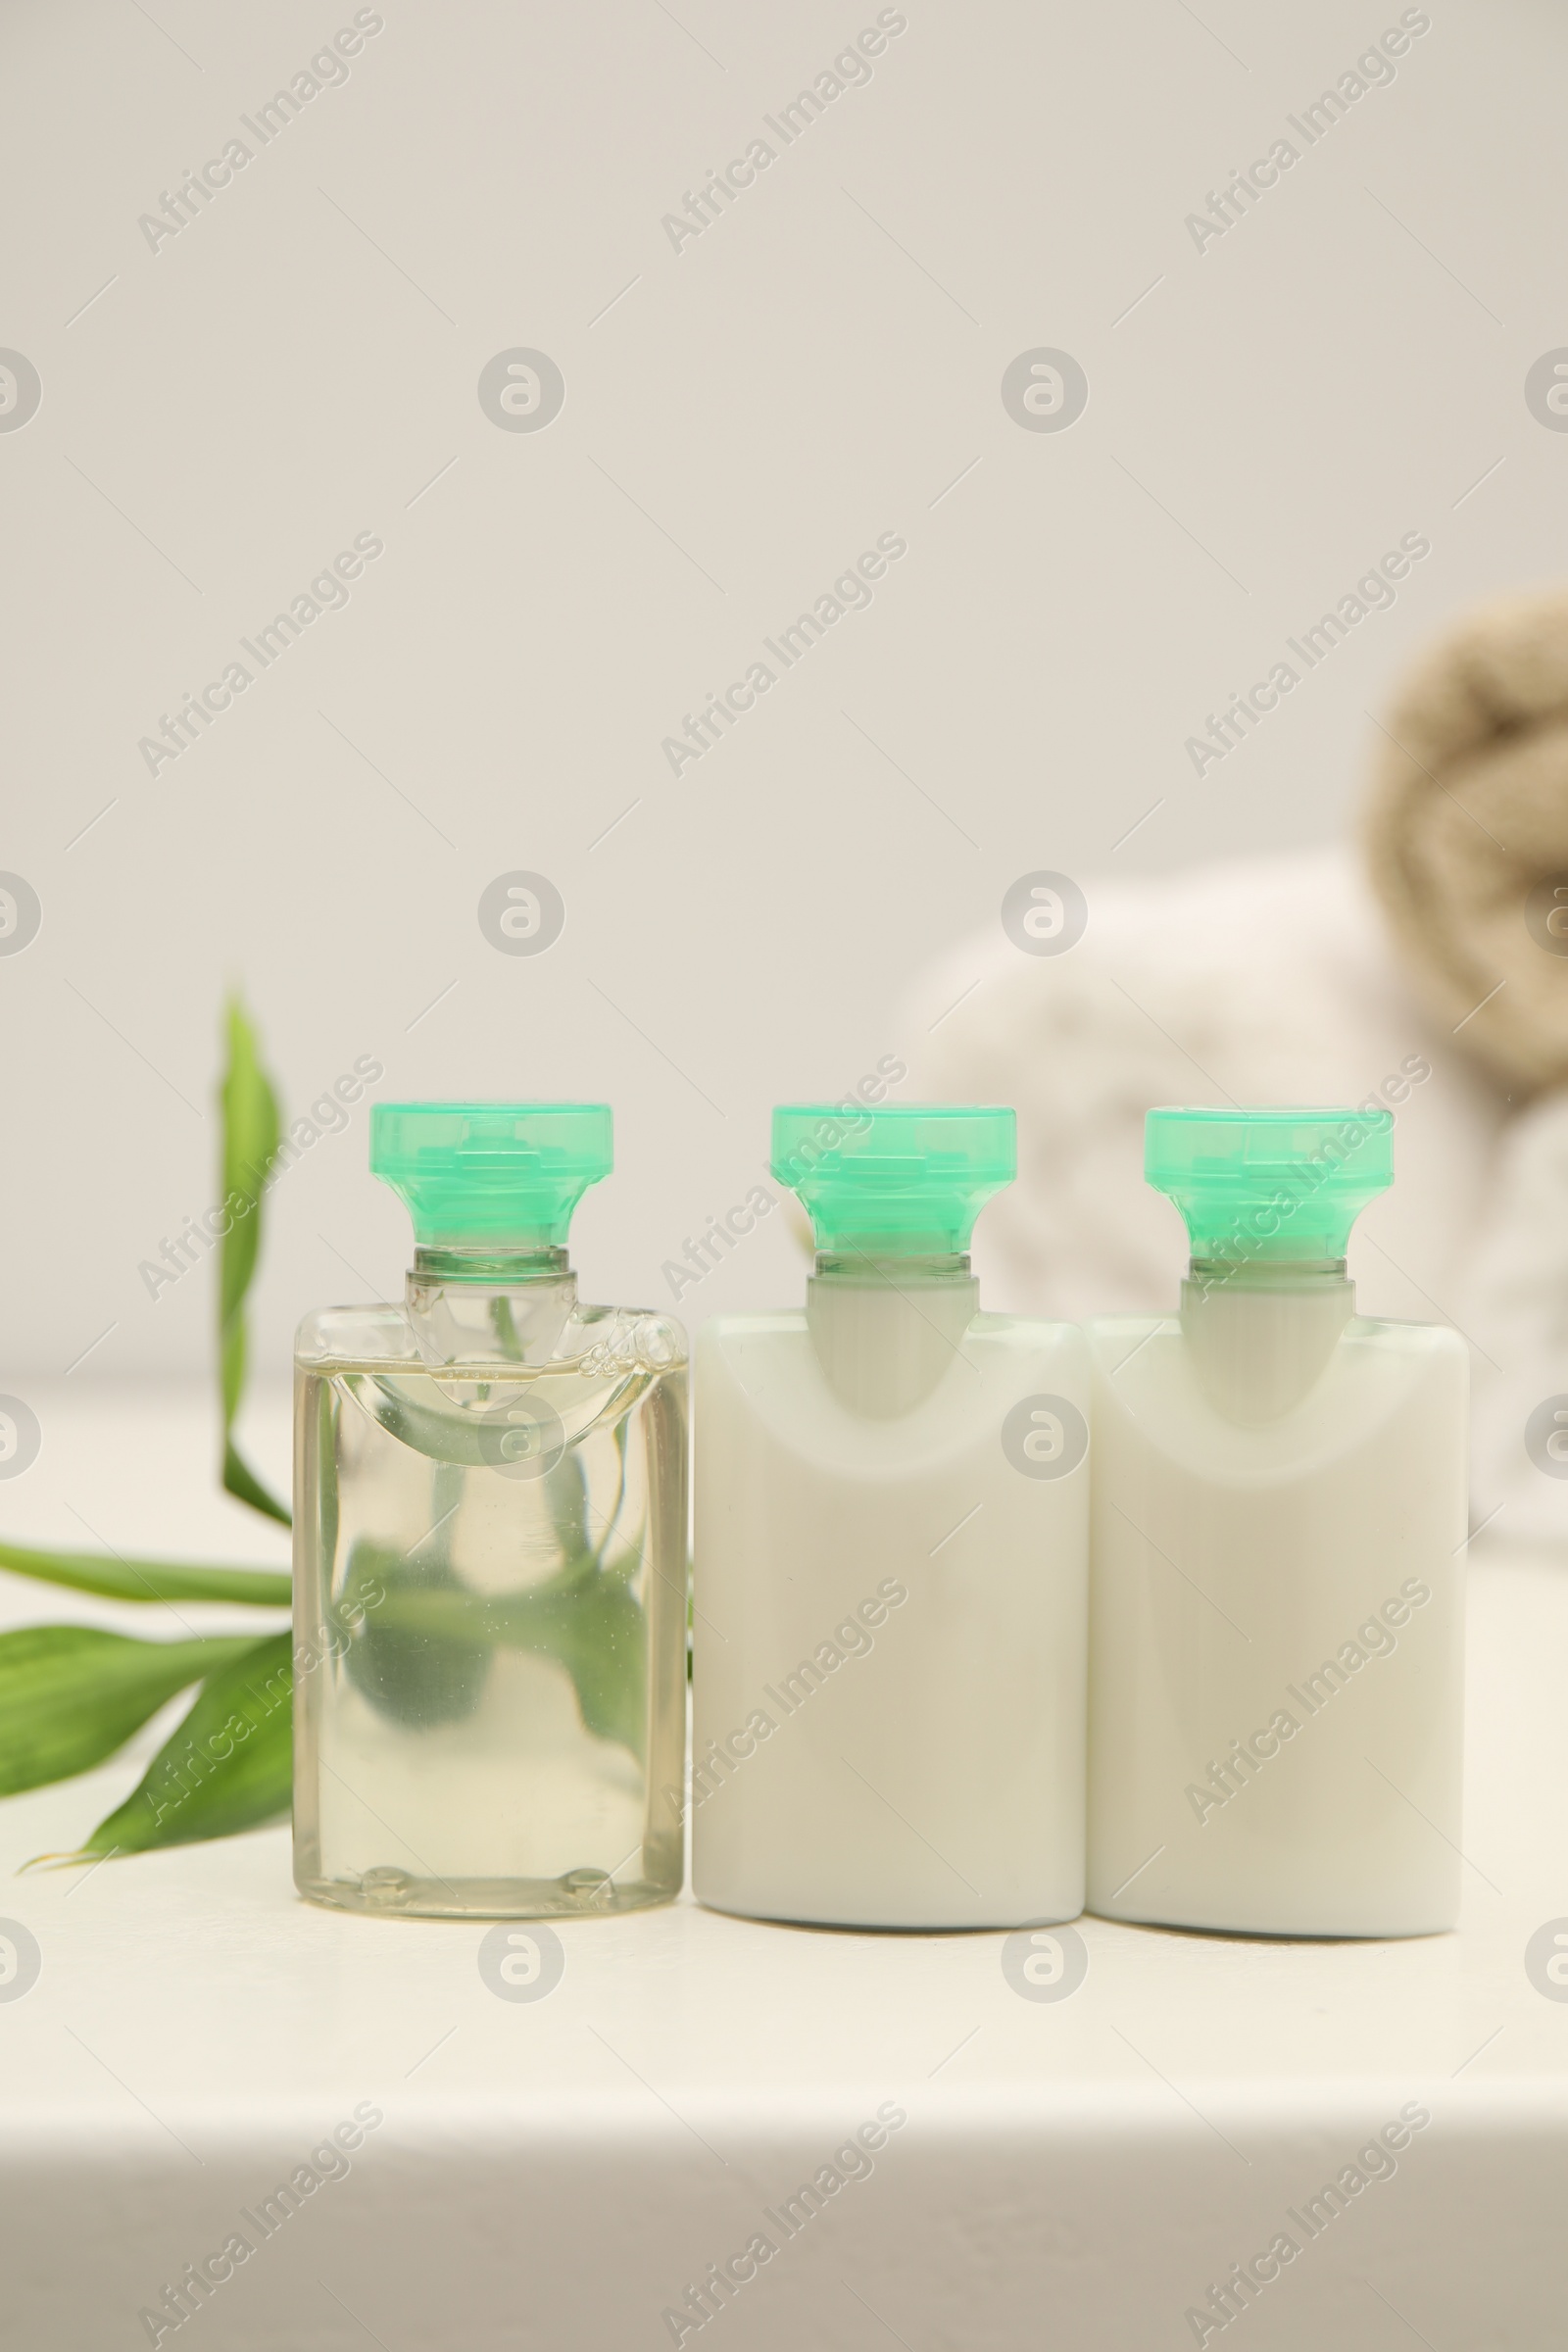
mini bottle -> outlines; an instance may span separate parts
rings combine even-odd
[[[581,1305],[564,1245],[576,1200],[612,1168],[612,1112],[594,1104],[377,1104],[371,1116],[370,1168],[408,1203],[416,1243],[404,1304],[325,1309],[305,1319],[297,1341],[295,1501],[295,1877],[305,1895],[350,1910],[433,1916],[517,1917],[619,1911],[668,1899],[682,1882],[680,1820],[662,1793],[681,1773],[684,1750],[686,1540],[686,1366],[681,1327],[662,1315]]]
[[[1059,1922],[1082,1910],[1087,1607],[1088,1364],[1082,1335],[1070,1326],[982,1313],[965,1252],[977,1211],[1015,1175],[1015,1113],[994,1108],[785,1106],[773,1113],[772,1171],[808,1207],[818,1247],[805,1309],[715,1319],[699,1342],[692,1807],[694,1890],[706,1904],[754,1917],[884,1929],[967,1928]]]
[[[1358,1317],[1345,1259],[1353,1217],[1393,1182],[1391,1113],[1331,1109],[1155,1109],[1148,1117],[1146,1176],[1178,1205],[1190,1229],[1193,1259],[1176,1318],[1103,1318],[1090,1325],[1096,1440],[1092,1596],[1089,1907],[1108,1917],[1220,1931],[1334,1936],[1408,1936],[1452,1927],[1459,1899],[1467,1354],[1450,1328]]]

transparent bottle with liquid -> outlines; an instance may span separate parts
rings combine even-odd
[[[1015,1113],[996,1108],[786,1106],[774,1112],[772,1171],[808,1208],[819,1249],[805,1310],[721,1317],[706,1325],[698,1347],[692,1813],[694,1891],[713,1908],[757,1917],[883,1930],[1041,1925],[1077,1916],[1083,1901],[1088,1530],[1088,1363],[1081,1333],[1065,1325],[982,1312],[966,1250],[977,1212],[1015,1173]]]
[[[1089,1907],[1111,1918],[1217,1931],[1333,1936],[1398,1936],[1451,1928],[1459,1905],[1467,1351],[1450,1328],[1359,1317],[1345,1253],[1355,1214],[1393,1182],[1392,1116],[1386,1109],[1158,1109],[1148,1114],[1146,1174],[1184,1213],[1193,1256],[1177,1317],[1107,1317],[1090,1323],[1096,1445],[1091,1626]]]
[[[505,1918],[616,1912],[669,1899],[682,1883],[682,1826],[663,1792],[683,1770],[686,1674],[686,1351],[682,1328],[662,1314],[581,1305],[564,1245],[576,1200],[612,1166],[611,1110],[590,1104],[377,1104],[371,1116],[370,1168],[409,1204],[416,1243],[404,1304],[320,1310],[301,1325],[296,1351],[294,1877],[306,1896],[345,1909],[395,1915]]]

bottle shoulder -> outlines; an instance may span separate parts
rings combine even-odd
[[[1062,1396],[1087,1414],[1092,1371],[1082,1332],[1075,1324],[979,1313],[956,1335],[920,1316],[891,1332],[841,1336],[815,1328],[805,1311],[731,1315],[707,1322],[698,1333],[695,1353],[697,1387],[709,1409],[737,1413],[795,1433],[804,1447],[837,1444],[836,1432],[906,1426],[922,1430],[932,1444],[964,1443],[975,1428],[994,1430],[1020,1397]]]
[[[1165,1460],[1183,1478],[1231,1484],[1237,1477],[1266,1486],[1319,1474],[1327,1464],[1375,1457],[1390,1444],[1424,1460],[1434,1446],[1446,1463],[1461,1463],[1469,1368],[1467,1345],[1450,1327],[1353,1317],[1322,1355],[1263,1346],[1251,1350],[1206,1351],[1191,1340],[1179,1317],[1102,1317],[1089,1327],[1095,1420],[1102,1469],[1127,1446]]]
[[[1083,1328],[1070,1322],[980,1311],[972,1317],[965,1335],[965,1345],[978,1341],[1034,1348],[1058,1345],[1080,1352],[1084,1347]],[[732,1343],[754,1344],[771,1337],[794,1339],[808,1332],[808,1320],[804,1308],[727,1314],[710,1318],[700,1329],[696,1343],[697,1353]]]
[[[1121,1312],[1104,1314],[1088,1318],[1083,1326],[1086,1337],[1092,1348],[1102,1339],[1122,1336],[1149,1336],[1158,1331],[1180,1334],[1180,1317],[1174,1313],[1156,1314],[1137,1314]]]
[[[1058,1345],[1082,1351],[1085,1345],[1082,1326],[1066,1321],[980,1310],[969,1325],[971,1335],[1008,1343],[1018,1341],[1030,1346]]]
[[[683,1324],[662,1310],[585,1305],[578,1307],[561,1331],[548,1361],[551,1366],[602,1370],[676,1371],[688,1362],[688,1338]],[[422,1365],[422,1356],[412,1319],[404,1305],[382,1302],[374,1304],[318,1308],[303,1318],[295,1337],[295,1361],[300,1370]],[[495,1370],[495,1359],[487,1356],[465,1361],[442,1359],[443,1369]]]
[[[732,1341],[747,1342],[777,1335],[795,1335],[805,1333],[808,1327],[804,1308],[730,1313],[709,1318],[699,1329],[695,1350],[700,1354]]]
[[[371,1304],[322,1307],[311,1311],[301,1321],[295,1334],[295,1361],[302,1366],[342,1362],[416,1360],[418,1353],[408,1317],[403,1307],[386,1301]]]
[[[1387,1353],[1408,1358],[1442,1356],[1468,1358],[1468,1345],[1450,1324],[1353,1315],[1346,1325],[1338,1346]],[[1121,1313],[1093,1317],[1082,1327],[1091,1354],[1101,1363],[1120,1357],[1128,1345],[1188,1346],[1180,1314],[1139,1315]]]

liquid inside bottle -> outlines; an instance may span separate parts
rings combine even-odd
[[[981,1312],[966,1249],[976,1213],[1016,1169],[1015,1120],[1006,1107],[916,1105],[868,1109],[849,1120],[832,1105],[782,1105],[774,1112],[772,1173],[807,1204],[819,1248],[805,1309],[712,1318],[696,1356],[702,1434],[696,1502],[692,1813],[694,1889],[704,1903],[743,1916],[896,1931],[1034,1925],[1076,1917],[1083,1902],[1088,1538],[1088,1361],[1080,1334],[1064,1326]]]
[[[686,1369],[683,1333],[664,1317],[579,1306],[563,1251],[538,1251],[530,1262],[420,1250],[406,1308],[331,1309],[308,1319],[299,1337],[296,1396],[296,1881],[312,1898],[352,1910],[435,1916],[519,1917],[619,1911],[669,1898],[681,1881],[680,1788],[684,1750]]]
[[[1237,1934],[1385,1937],[1442,1932],[1457,1922],[1461,1865],[1466,1349],[1453,1330],[1359,1317],[1345,1256],[1353,1217],[1393,1182],[1392,1116],[1385,1108],[1159,1108],[1148,1114],[1148,1177],[1183,1210],[1194,1251],[1177,1317],[1102,1317],[1089,1326],[1096,1436],[1090,1728],[1089,1904],[1104,1917]]]

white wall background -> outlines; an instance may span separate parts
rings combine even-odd
[[[1459,607],[1561,565],[1568,445],[1526,408],[1526,369],[1568,336],[1562,200],[1567,19],[1546,0],[1431,0],[1429,31],[1234,229],[1198,252],[1184,220],[1401,16],[1391,0],[1128,0],[1090,7],[907,0],[906,31],[705,234],[673,251],[661,218],[753,138],[879,12],[865,0],[382,4],[383,30],[182,232],[151,249],[138,221],[355,17],[348,0],[11,0],[0,26],[0,152],[7,246],[0,340],[37,368],[42,405],[0,442],[4,540],[0,863],[37,891],[43,927],[0,967],[0,1388],[53,1375],[198,1370],[209,1359],[213,1284],[199,1272],[151,1300],[136,1264],[213,1197],[220,999],[242,987],[292,1112],[367,1053],[386,1065],[380,1095],[605,1096],[616,1105],[619,1172],[579,1213],[575,1256],[598,1297],[660,1298],[660,1262],[756,1181],[773,1100],[834,1093],[892,1051],[913,975],[959,938],[994,929],[1004,890],[1026,870],[1146,871],[1329,838],[1351,820],[1377,709],[1411,651]],[[280,1367],[297,1315],[324,1299],[397,1291],[407,1250],[402,1209],[367,1177],[364,1106],[274,1190],[255,1324],[263,1360]],[[1433,553],[1243,748],[1198,779],[1183,742],[1407,531]],[[703,760],[672,777],[661,741],[885,531],[908,556]],[[137,743],[363,531],[386,552],[179,760],[149,774]],[[1088,372],[1088,411],[1063,433],[1020,430],[999,397],[1006,364],[1034,346],[1065,348]],[[514,867],[551,876],[568,912],[547,955],[503,956],[478,929],[479,893]],[[485,363],[517,345],[546,351],[564,374],[565,407],[542,432],[497,430],[475,392]],[[690,1315],[798,1296],[799,1257],[779,1217],[684,1302]]]

